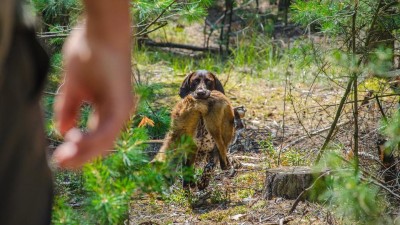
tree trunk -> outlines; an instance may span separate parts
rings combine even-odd
[[[309,167],[302,167],[283,167],[266,170],[266,178],[263,196],[263,198],[269,200],[275,197],[282,197],[286,199],[296,199],[302,192],[313,184],[313,180],[319,176],[326,171],[317,171],[313,170]],[[306,193],[301,198],[304,199],[308,197],[310,193]],[[321,187],[319,184],[316,188]]]

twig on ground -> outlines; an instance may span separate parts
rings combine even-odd
[[[241,163],[243,167],[252,168],[258,168],[262,169],[264,167],[257,164],[249,163],[247,163],[241,162]]]
[[[315,136],[331,129],[331,126],[312,132],[311,132],[307,135],[305,135],[289,143],[284,147],[280,149],[280,151],[284,151],[293,146],[307,139]],[[348,121],[337,124],[336,127],[338,127],[343,126],[348,124],[352,121]]]
[[[262,223],[270,219],[278,214],[279,213],[276,213],[272,215],[265,218],[260,217],[259,219],[259,223]]]
[[[247,160],[245,159],[252,160],[263,161],[268,158],[266,157],[254,157],[248,156],[238,155],[234,155],[231,157],[238,159],[242,159]]]
[[[362,180],[368,182],[370,182],[375,185],[382,188],[394,197],[399,200],[400,200],[400,195],[399,195],[396,193],[395,193],[387,187],[386,187],[384,182],[380,180],[368,172],[364,170],[360,167],[359,170],[364,177],[361,177]],[[338,156],[340,159],[347,163],[352,164],[351,162],[344,158],[340,156]],[[368,177],[369,179],[365,178]]]

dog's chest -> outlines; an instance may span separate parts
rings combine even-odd
[[[195,141],[199,152],[210,152],[213,150],[215,143],[211,135],[207,130],[204,124],[203,120],[201,120],[198,125],[196,130]]]

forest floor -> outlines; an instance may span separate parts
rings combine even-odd
[[[243,148],[231,152],[232,157],[239,159],[244,165],[233,178],[229,178],[221,171],[217,169],[217,175],[206,190],[201,192],[193,190],[189,198],[183,191],[178,181],[165,197],[138,195],[133,198],[129,220],[130,224],[295,224],[340,224],[331,211],[319,204],[306,201],[300,203],[292,214],[288,213],[294,201],[281,198],[266,200],[262,197],[264,188],[266,169],[282,166],[311,166],[331,124],[343,91],[343,87],[329,83],[313,83],[312,71],[303,71],[308,78],[300,82],[298,75],[295,82],[284,78],[286,71],[281,67],[271,67],[254,75],[250,64],[249,67],[235,67],[216,75],[225,86],[226,94],[232,102],[233,106],[243,106],[248,110],[244,119],[246,126],[242,139]],[[148,84],[160,84],[162,94],[152,104],[171,108],[179,99],[178,93],[179,87],[188,72],[176,72],[170,62],[161,60],[150,65],[137,63],[142,82]],[[375,156],[375,141],[378,135],[377,128],[381,116],[376,103],[368,101],[360,107],[361,140],[360,151]],[[334,139],[344,152],[351,147],[352,129],[351,104],[347,104],[340,120]],[[198,37],[193,39],[184,39],[189,44],[201,43],[201,35],[193,35],[202,32],[202,28],[198,23],[179,32],[188,32],[182,37]],[[377,84],[366,83],[360,91],[361,99],[368,96],[369,87]],[[393,100],[389,97],[384,100],[385,109],[391,109]],[[360,163],[369,164],[371,159],[362,159]],[[273,79],[267,74],[278,74]]]
[[[164,198],[146,195],[134,197],[130,214],[130,224],[288,224],[329,224],[333,219],[329,211],[320,205],[309,202],[301,202],[293,213],[289,215],[289,211],[295,201],[281,198],[266,200],[262,197],[264,188],[266,169],[278,166],[278,149],[305,134],[297,122],[296,116],[289,102],[284,111],[285,88],[283,81],[270,81],[261,78],[255,79],[240,78],[233,70],[228,79],[228,74],[216,74],[225,86],[227,95],[231,100],[234,107],[242,105],[248,110],[244,119],[246,127],[242,140],[243,148],[230,154],[242,162],[243,166],[233,178],[228,178],[218,168],[217,175],[206,190],[201,192],[192,191],[192,200],[188,198],[180,187],[180,181],[171,188],[171,192]],[[154,83],[165,84],[162,93],[170,93],[159,97],[154,104],[172,107],[178,100],[178,88],[185,74],[177,75],[168,72],[168,66],[161,63],[152,70],[144,66],[139,66],[142,76]],[[318,146],[314,145],[314,149],[299,149],[291,148],[280,156],[281,166],[291,166],[310,165]],[[323,98],[325,103],[335,103],[337,99],[330,94],[332,90],[321,87],[317,95],[311,98]],[[286,139],[283,135],[281,127],[284,118],[287,128]],[[292,94],[298,98],[302,97],[299,93],[308,91],[304,85],[303,90],[298,90]],[[320,127],[328,126],[328,123],[313,125]],[[322,111],[320,117],[326,119]],[[334,107],[329,112],[334,113]]]

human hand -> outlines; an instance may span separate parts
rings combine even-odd
[[[130,41],[125,49],[122,43],[114,43],[111,38],[93,34],[85,25],[80,29],[75,29],[65,44],[63,51],[65,72],[60,94],[56,97],[55,108],[55,116],[56,124],[61,134],[65,136],[65,142],[58,147],[54,153],[53,157],[58,166],[65,168],[77,168],[97,156],[103,155],[112,148],[113,143],[136,104],[132,94],[130,54]],[[80,107],[83,102],[88,102],[92,104],[94,111],[88,121],[88,132],[84,133],[78,129],[76,125]]]

